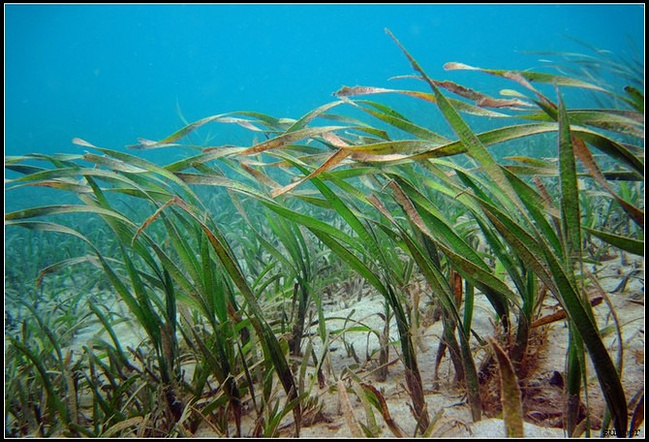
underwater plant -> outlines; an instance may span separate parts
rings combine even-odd
[[[590,413],[579,414],[582,402],[589,403],[589,357],[607,407],[601,427],[603,434],[612,425],[617,435],[629,435],[641,422],[636,411],[629,423],[629,395],[623,389],[620,357],[614,362],[597,321],[587,263],[614,249],[644,257],[644,98],[636,83],[622,96],[584,79],[540,72],[485,69],[447,62],[446,71],[466,70],[507,79],[521,91],[505,90],[499,99],[458,84],[433,79],[388,30],[408,61],[416,76],[431,92],[358,86],[339,88],[334,100],[293,121],[253,112],[235,112],[203,118],[159,141],[141,140],[131,150],[173,148],[208,123],[235,124],[267,137],[249,147],[205,146],[189,157],[161,166],[130,153],[103,148],[77,138],[74,143],[90,151],[76,155],[28,155],[5,158],[5,167],[21,175],[7,181],[7,191],[44,186],[79,197],[80,203],[30,207],[5,214],[5,225],[71,237],[80,246],[77,256],[62,256],[46,270],[49,277],[69,265],[91,264],[101,270],[109,287],[147,337],[140,346],[123,348],[114,328],[119,319],[91,302],[89,316],[96,317],[111,339],[95,338],[76,362],[66,355],[39,310],[28,304],[38,324],[23,323],[22,339],[11,337],[6,386],[18,393],[9,408],[22,434],[108,436],[192,435],[205,425],[221,436],[277,436],[283,419],[292,414],[294,433],[298,437],[307,415],[321,412],[317,388],[337,391],[342,407],[351,407],[348,394],[355,394],[363,403],[366,419],[363,423],[347,412],[352,433],[372,436],[380,432],[372,409],[378,410],[394,436],[405,434],[392,418],[381,393],[348,369],[328,381],[323,373],[333,337],[321,302],[326,286],[358,275],[383,299],[385,329],[371,331],[381,342],[379,365],[387,369],[391,319],[397,330],[398,350],[417,435],[432,435],[440,415],[430,417],[417,344],[421,295],[436,305],[443,324],[434,372],[448,352],[455,375],[454,384],[465,391],[472,420],[494,411],[487,391],[497,381],[499,401],[509,435],[522,436],[525,381],[532,367],[544,301],[555,299],[569,330],[563,426],[570,437],[591,431]],[[434,132],[384,104],[357,97],[382,94],[404,95],[424,101],[452,130],[448,136]],[[571,109],[563,100],[565,88],[577,88],[610,97],[623,108]],[[485,296],[496,319],[494,336],[483,336],[473,328],[475,297]],[[79,213],[105,224],[104,235],[94,236],[71,224]],[[473,131],[465,116],[494,119],[506,124],[483,132]],[[414,274],[425,282],[426,293],[413,295],[406,289]],[[345,114],[345,109],[380,121],[376,126]],[[493,153],[498,148],[507,148],[507,157]],[[245,416],[253,416],[250,428],[244,427]],[[544,154],[529,153],[532,145]],[[89,396],[86,406],[76,399]]]

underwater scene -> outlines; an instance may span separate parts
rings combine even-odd
[[[331,5],[321,4],[103,5],[5,4],[5,40],[4,437],[330,437],[536,437],[644,437],[644,274],[644,4],[491,4]]]

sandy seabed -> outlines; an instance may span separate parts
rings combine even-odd
[[[416,423],[410,408],[410,398],[406,390],[403,364],[399,359],[389,366],[387,378],[381,382],[376,377],[378,339],[374,333],[350,331],[329,340],[329,358],[323,368],[326,384],[322,389],[315,383],[311,396],[317,396],[322,405],[321,413],[300,430],[300,438],[339,438],[356,437],[348,421],[351,415],[343,413],[339,396],[333,387],[346,370],[353,371],[363,382],[371,384],[383,394],[391,416],[406,436],[414,435]],[[473,422],[464,389],[453,384],[454,371],[447,353],[440,366],[438,384],[435,390],[434,367],[442,331],[442,321],[426,320],[426,312],[434,308],[423,294],[420,300],[421,327],[416,331],[417,355],[429,415],[435,422],[431,436],[439,438],[481,438],[505,436],[505,426],[497,411],[485,411],[481,421]],[[638,258],[623,264],[618,257],[590,270],[597,273],[597,278],[612,304],[622,330],[623,348],[623,384],[628,401],[644,389],[644,259]],[[521,384],[526,395],[524,409],[527,421],[524,428],[525,437],[542,438],[561,438],[567,436],[562,427],[561,409],[555,408],[563,403],[561,386],[557,384],[557,373],[564,373],[568,340],[568,330],[564,319],[542,326],[534,347],[537,356],[534,367]],[[322,300],[327,319],[327,326],[329,330],[344,329],[352,319],[380,332],[383,328],[384,300],[359,283],[351,290],[352,284]],[[496,335],[493,310],[484,296],[476,293],[472,329],[484,338]],[[601,420],[604,412],[604,400],[593,368],[589,361],[589,401],[592,436],[599,437]],[[604,341],[614,361],[620,348],[611,312],[605,301],[593,307],[601,330],[606,330]],[[135,348],[145,337],[128,323],[121,323],[115,327],[124,348],[128,346]],[[353,394],[349,394],[353,418],[359,422],[367,422],[362,403]],[[558,302],[548,295],[541,315],[550,315],[560,310]],[[282,437],[293,437],[295,432],[290,413],[281,424]],[[374,411],[381,437],[394,437],[378,411]],[[77,343],[84,342],[101,331],[88,329],[76,338]],[[474,355],[477,366],[488,356],[487,349],[476,348]],[[199,427],[195,437],[215,437],[214,433],[206,425]],[[398,359],[400,348],[397,344],[391,346],[390,361]],[[634,276],[629,279],[623,290],[616,291],[624,277],[632,272]],[[398,338],[394,321],[389,329],[394,343]],[[317,346],[320,338],[313,338],[315,354],[323,353]],[[244,436],[247,421],[252,425],[252,418],[244,416]],[[636,436],[644,438],[644,422]],[[315,336],[317,332],[315,325],[310,331]],[[425,290],[424,283],[418,289]]]

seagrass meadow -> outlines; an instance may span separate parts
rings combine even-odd
[[[246,110],[210,116],[188,124],[159,141],[141,139],[124,151],[100,147],[101,140],[74,139],[78,154],[34,154],[5,157],[5,196],[22,200],[24,207],[5,215],[5,436],[127,437],[276,436],[441,437],[484,420],[497,418],[505,436],[529,436],[529,425],[551,428],[566,436],[644,435],[644,65],[640,61],[613,59],[603,54],[542,54],[555,59],[555,68],[546,71],[485,69],[451,61],[443,67],[451,77],[461,71],[465,78],[495,77],[503,86],[497,96],[476,90],[470,83],[433,79],[391,32],[386,32],[402,53],[410,89],[365,86],[341,87],[332,100],[293,120]],[[250,134],[248,145],[223,145],[203,132],[218,125],[236,125]],[[432,125],[390,103],[389,96],[412,100]],[[570,107],[564,97],[576,92],[593,96],[594,108]],[[144,150],[172,152],[163,163],[144,159]],[[621,91],[600,80],[603,71],[626,84]],[[47,203],[39,204],[39,192],[47,192]]]

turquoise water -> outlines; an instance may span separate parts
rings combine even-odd
[[[488,86],[488,77],[477,73],[443,72],[442,65],[451,60],[482,67],[518,69],[542,68],[541,56],[523,53],[531,50],[588,52],[588,48],[570,39],[574,38],[618,55],[644,54],[644,5],[623,5],[271,5],[157,5],[87,6],[69,5],[5,5],[5,155],[14,155],[32,152],[79,152],[70,140],[76,136],[102,146],[121,150],[141,137],[158,140],[183,126],[182,117],[191,121],[210,115],[239,110],[253,110],[281,117],[297,118],[319,105],[332,101],[332,93],[344,85],[367,85],[385,87],[403,87],[404,82],[388,80],[395,75],[412,74],[411,66],[383,30],[389,27],[433,78],[468,82],[471,87]],[[211,130],[215,143],[251,143],[225,126]]]

